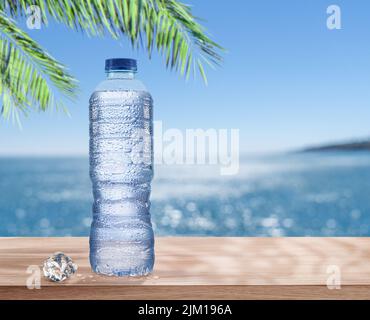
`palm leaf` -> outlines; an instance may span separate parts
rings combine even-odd
[[[53,92],[53,86],[59,89],[61,93],[70,98],[74,98],[76,90],[76,80],[68,74],[63,66],[48,54],[34,41],[24,32],[18,28],[15,23],[0,11],[0,25],[1,29],[0,40],[0,95],[3,101],[1,109],[1,115],[6,118],[13,116],[17,117],[17,111],[21,111],[25,113],[32,108],[38,109],[43,111],[55,105],[62,105],[62,100],[55,102],[55,98]]]
[[[203,63],[219,64],[221,57],[219,53],[223,49],[206,35],[204,28],[198,23],[189,6],[175,0],[83,0],[79,1],[67,0],[60,1],[48,0],[21,0],[17,1],[7,0],[1,0],[0,9],[7,5],[12,8],[9,12],[15,17],[24,15],[28,6],[36,5],[45,10],[41,10],[43,20],[46,24],[48,15],[73,29],[82,31],[90,35],[97,35],[101,36],[108,34],[115,38],[124,35],[130,39],[133,46],[140,46],[140,39],[145,38],[147,51],[150,56],[154,45],[164,55],[166,66],[172,69],[177,69],[181,72],[182,66],[187,63],[198,65],[200,74],[204,70]],[[167,58],[170,54],[171,59]]]
[[[204,68],[204,63],[211,66],[218,65],[222,59],[220,53],[223,49],[208,36],[193,14],[190,7],[176,0],[82,0],[78,1],[70,0],[0,0],[0,22],[2,37],[0,41],[6,50],[1,53],[2,65],[7,74],[1,77],[1,93],[3,97],[3,114],[9,115],[13,103],[19,110],[27,110],[28,106],[36,103],[41,111],[51,107],[52,103],[59,104],[61,101],[54,100],[53,91],[50,85],[54,86],[65,95],[73,97],[76,90],[76,83],[61,64],[51,57],[26,34],[17,27],[15,23],[4,14],[6,12],[13,18],[25,17],[27,7],[34,5],[39,7],[41,11],[42,23],[48,25],[48,19],[53,19],[64,24],[74,30],[83,32],[90,36],[102,36],[109,35],[116,39],[122,36],[128,37],[133,47],[144,46],[150,57],[155,47],[163,56],[166,67],[177,71],[188,78],[192,70],[194,75],[198,71],[207,84],[207,80]],[[19,69],[29,72],[30,82],[25,82],[24,75]],[[11,61],[6,59],[8,51],[17,52]],[[20,93],[14,88],[21,88]]]

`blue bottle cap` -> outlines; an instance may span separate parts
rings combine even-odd
[[[135,59],[123,58],[114,58],[110,59],[106,59],[105,64],[105,71],[119,71],[117,70],[131,71],[136,72],[137,70],[137,62]]]

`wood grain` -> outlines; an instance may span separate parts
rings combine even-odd
[[[0,299],[340,299],[370,299],[370,238],[275,238],[169,237],[156,239],[156,261],[154,273],[148,277],[134,278],[120,278],[97,275],[91,272],[88,260],[88,238],[0,238]],[[40,289],[27,290],[26,283],[28,277],[27,268],[32,265],[41,267],[43,260],[55,251],[62,251],[71,256],[79,266],[78,273],[63,283],[52,283],[42,277]],[[326,285],[330,272],[334,268],[340,271],[341,289],[329,290]]]

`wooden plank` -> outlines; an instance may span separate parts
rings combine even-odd
[[[154,273],[148,277],[134,278],[101,276],[91,272],[88,260],[88,238],[0,238],[0,299],[162,299],[333,299],[370,299],[370,238],[260,238],[172,237],[156,239],[156,261]],[[79,267],[78,273],[63,283],[52,283],[42,277],[40,289],[27,290],[26,283],[28,277],[27,268],[32,265],[41,267],[43,260],[55,251],[62,251],[71,256]],[[329,290],[326,285],[330,272],[335,268],[340,272],[341,290]]]

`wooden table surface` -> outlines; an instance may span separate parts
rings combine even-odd
[[[150,276],[138,278],[100,276],[91,272],[88,260],[88,238],[64,237],[66,238],[0,238],[0,299],[338,299],[370,299],[370,238],[236,238],[214,237],[165,237],[156,239],[156,256],[155,271]],[[27,268],[31,265],[35,273],[45,258],[57,251],[62,251],[71,256],[79,268],[77,274],[62,283],[53,283],[41,276],[41,289],[30,289],[26,286],[28,277],[36,275],[27,273]],[[328,289],[327,282],[335,278],[341,289]]]

